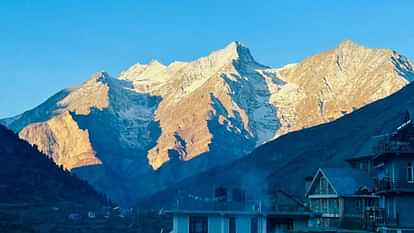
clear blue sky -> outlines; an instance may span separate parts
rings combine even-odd
[[[325,1],[295,0],[283,1],[183,0],[137,0],[133,1],[77,0],[64,1],[56,0],[28,1],[17,0],[0,2],[0,118],[13,115],[32,108],[60,89],[77,85],[81,83],[97,70],[106,70],[114,77],[122,70],[135,63],[157,59],[166,64],[174,60],[189,60],[205,55],[211,51],[223,47],[232,40],[237,40],[249,47],[257,60],[265,65],[276,66],[299,61],[305,57],[334,46],[342,40],[350,38],[369,47],[385,47],[392,48],[413,59],[414,55],[414,0],[400,1],[383,0],[367,1],[349,0]]]

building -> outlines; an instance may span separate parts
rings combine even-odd
[[[349,168],[327,168],[318,170],[308,188],[305,195],[308,200],[309,206],[311,210],[319,215],[316,222],[315,227],[350,228],[355,228],[359,229],[364,228],[365,223],[363,221],[366,209],[378,206],[378,197],[371,195],[374,188],[374,182],[365,171]]]
[[[273,194],[271,200],[249,200],[246,196],[244,192],[237,188],[227,188],[221,187],[216,189],[213,198],[203,198],[190,195],[177,201],[177,208],[164,211],[167,214],[173,215],[173,233],[267,233],[304,231],[308,226],[308,221],[311,215],[311,211],[302,203],[286,193],[280,190]]]
[[[378,145],[380,149],[378,154],[372,158],[373,167],[375,166],[377,183],[376,193],[380,198],[380,207],[383,213],[378,222],[380,229],[384,232],[414,232],[414,128],[411,120],[408,120],[403,124],[382,143]]]
[[[379,135],[371,138],[362,147],[354,156],[346,160],[351,166],[353,168],[361,170],[366,171],[371,178],[375,179],[377,174],[377,172],[375,168],[374,167],[372,159],[374,157],[379,153],[380,153],[381,147],[380,145],[382,145],[387,141],[389,136],[387,135]]]
[[[390,134],[373,137],[370,141],[364,148],[365,153],[356,156],[348,160],[352,167],[360,169],[369,172],[370,176],[374,178],[376,182],[374,194],[379,197],[379,209],[374,211],[375,220],[373,221],[376,227],[383,232],[414,232],[414,215],[412,211],[414,208],[414,144],[414,128],[411,120],[408,116],[403,124]]]

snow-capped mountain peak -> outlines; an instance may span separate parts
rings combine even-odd
[[[239,158],[265,142],[289,132],[331,121],[365,105],[389,95],[401,89],[414,77],[414,70],[411,62],[405,57],[391,50],[366,48],[351,41],[344,41],[335,48],[307,58],[301,62],[276,69],[269,68],[256,62],[248,48],[238,42],[232,42],[225,47],[193,61],[172,63],[167,66],[156,61],[145,64],[135,64],[114,79],[105,72],[98,72],[79,87],[65,90],[52,97],[46,102],[32,110],[2,122],[20,133],[21,137],[30,142],[65,166],[70,169],[85,169],[84,176],[100,189],[109,193],[116,199],[121,199],[128,194],[139,195],[137,186],[150,193],[186,177],[226,162]],[[90,165],[103,167],[103,172],[91,175]]]
[[[232,41],[234,42],[229,43],[226,47],[210,54],[210,57],[216,57],[217,59],[230,61],[233,60],[241,60],[247,62],[255,62],[254,59],[251,54],[249,49],[241,43],[237,41]]]

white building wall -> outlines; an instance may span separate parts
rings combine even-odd
[[[173,225],[174,233],[189,233],[189,220],[188,216],[176,215],[175,214],[173,221]]]
[[[210,216],[209,219],[209,233],[229,233],[229,217],[227,216]],[[251,233],[251,220],[254,216],[235,216],[236,224],[236,232],[239,233]],[[265,216],[256,216],[254,217],[258,217],[258,227],[257,232],[260,233],[267,233],[266,231],[266,227],[267,221]]]
[[[208,219],[208,233],[223,233],[223,224],[224,220],[222,216],[209,216]]]
[[[250,229],[251,217],[249,216],[237,216],[236,219],[236,229],[237,233],[250,233]]]
[[[222,220],[222,233],[229,233],[229,218],[227,217],[223,217]]]
[[[208,216],[208,233],[229,233],[229,216]],[[175,215],[173,219],[173,225],[174,233],[189,233],[189,216],[181,215]],[[235,220],[236,230],[237,233],[251,233],[251,220],[253,216],[243,215],[239,216],[235,216]],[[258,217],[258,228],[257,233],[266,233],[266,228],[267,220],[265,216],[255,216]]]

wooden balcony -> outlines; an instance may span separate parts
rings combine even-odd
[[[376,192],[414,192],[414,183],[408,181],[404,179],[398,179],[384,178],[382,179],[377,181],[376,186]]]

